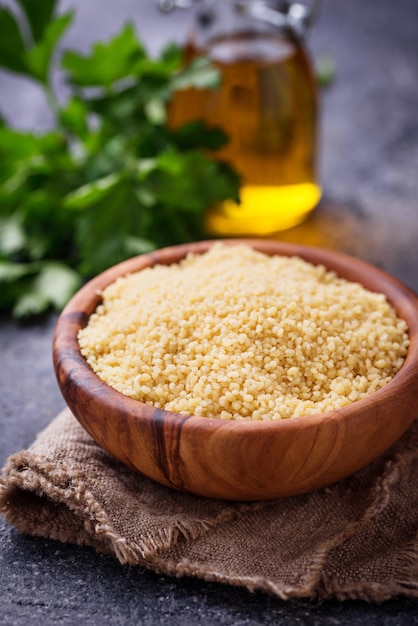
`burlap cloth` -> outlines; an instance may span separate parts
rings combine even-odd
[[[97,551],[115,554],[121,563],[145,566],[155,571],[178,576],[190,575],[213,581],[269,592],[283,598],[340,599],[357,598],[378,602],[396,596],[418,597],[418,488],[418,420],[389,452],[355,475],[329,488],[306,495],[263,503],[231,503],[185,495],[159,485],[126,468],[99,448],[66,408],[40,435],[29,449],[9,458],[0,483],[0,509],[6,520],[22,532],[72,543],[93,546]]]

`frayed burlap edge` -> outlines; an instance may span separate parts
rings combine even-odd
[[[151,565],[155,555],[170,549],[182,538],[188,541],[192,541],[215,525],[226,523],[232,517],[229,512],[217,518],[215,522],[195,520],[191,524],[185,519],[142,536],[140,541],[128,541],[116,531],[104,510],[85,486],[83,477],[78,475],[71,463],[61,462],[59,467],[39,456],[23,451],[9,457],[0,480],[0,512],[9,523],[22,533],[80,545],[91,545],[100,552],[113,553],[122,565]],[[57,527],[52,518],[44,522],[42,517],[37,521],[26,516],[15,504],[16,497],[21,497],[23,509],[25,493],[29,496],[36,495],[41,503],[53,502],[62,505],[73,514],[74,524],[70,527]],[[13,502],[9,501],[13,495]]]
[[[264,503],[249,504],[228,510],[214,521],[190,520],[184,519],[172,525],[162,527],[152,533],[142,535],[140,541],[133,542],[116,531],[105,511],[85,485],[84,474],[76,464],[63,460],[51,462],[45,456],[23,451],[10,457],[0,479],[0,511],[8,522],[24,533],[75,544],[92,546],[99,552],[112,554],[123,564],[144,566],[156,572],[179,577],[192,576],[208,581],[243,587],[250,591],[260,591],[274,595],[283,600],[302,598],[314,600],[361,600],[377,603],[399,596],[418,598],[418,548],[417,537],[397,553],[391,579],[383,584],[367,580],[345,584],[325,575],[324,568],[330,553],[347,541],[383,507],[402,470],[408,463],[417,462],[416,436],[404,443],[398,454],[393,454],[385,464],[385,470],[379,478],[380,486],[376,493],[376,498],[360,519],[317,549],[309,574],[302,587],[289,586],[262,576],[246,576],[218,571],[206,563],[202,564],[185,557],[174,560],[169,552],[179,541],[192,542],[198,537],[211,530],[245,514],[246,510],[263,507]],[[57,524],[56,519],[40,515],[31,517],[25,509],[25,497],[35,499],[38,507],[44,503],[46,512],[50,513],[54,506],[58,507],[57,516],[72,515],[72,522],[69,526]]]

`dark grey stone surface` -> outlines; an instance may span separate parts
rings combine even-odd
[[[315,58],[326,52],[336,59],[337,73],[334,85],[323,94],[321,157],[324,201],[305,224],[282,234],[281,239],[340,249],[385,268],[418,292],[418,3],[414,0],[352,0],[344,2],[324,0],[321,18],[309,43]],[[340,625],[396,626],[418,624],[418,602],[401,598],[375,606],[360,602],[327,602],[320,605],[307,601],[283,602],[269,596],[192,579],[173,579],[140,569],[120,566],[113,558],[98,555],[90,549],[64,545],[52,541],[22,536],[0,519],[0,625],[8,626],[68,624],[151,625],[177,624],[253,626],[262,624],[335,626]],[[50,355],[55,316],[24,326],[5,318],[0,320],[0,465],[12,453],[26,447],[64,405],[55,381]],[[168,38],[180,38],[187,27],[185,13],[168,18],[158,17],[151,0],[106,0],[87,2],[64,0],[61,7],[77,6],[77,20],[66,40],[66,45],[85,49],[91,41],[114,33],[128,16],[133,18],[149,47],[155,51]],[[32,87],[3,73],[0,77],[0,108],[22,127],[43,128],[49,123],[41,95]]]

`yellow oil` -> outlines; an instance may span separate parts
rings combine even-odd
[[[203,118],[209,125],[223,128],[229,137],[229,143],[216,153],[215,157],[230,162],[243,178],[239,205],[229,200],[207,212],[207,229],[209,233],[225,236],[253,235],[264,236],[291,227],[304,220],[317,204],[322,193],[316,177],[316,133],[317,121],[316,90],[309,60],[301,44],[289,36],[262,34],[250,32],[233,36],[216,38],[209,43],[205,51],[220,70],[221,82],[219,88],[212,90],[189,89],[177,92],[169,107],[169,121],[174,127],[194,119]]]
[[[313,183],[300,183],[300,184],[276,186],[263,185],[257,186],[245,185],[241,190],[241,205],[231,201],[225,201],[222,206],[211,209],[206,216],[206,225],[208,232],[216,233],[223,236],[233,236],[247,234],[262,236],[268,235],[278,231],[290,228],[302,222],[319,202],[321,194],[319,186]]]

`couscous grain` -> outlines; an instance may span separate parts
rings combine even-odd
[[[408,329],[405,321],[399,318],[383,294],[370,292],[360,285],[340,278],[322,266],[315,266],[297,257],[269,256],[243,245],[229,246],[219,243],[202,255],[189,255],[179,263],[168,266],[158,265],[120,278],[104,289],[102,302],[79,334],[79,345],[88,363],[101,379],[120,392],[130,397],[166,410],[221,419],[274,420],[307,415],[344,406],[362,398],[385,385],[401,369],[408,347]]]

